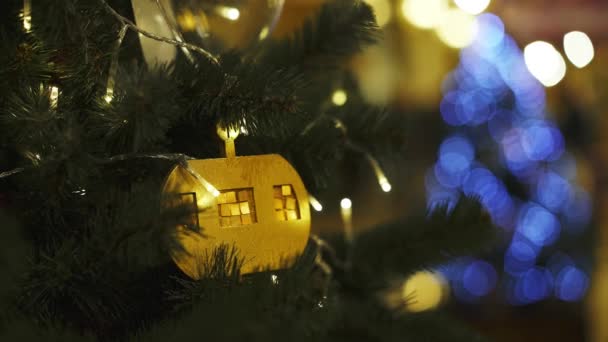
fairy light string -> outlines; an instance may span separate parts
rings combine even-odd
[[[128,30],[128,26],[124,24],[119,32],[111,62],[109,71],[106,89],[106,94],[103,99],[109,104],[113,100],[114,94],[115,81],[118,69],[119,59],[119,54],[120,48]]]
[[[174,39],[181,43],[185,43],[183,36],[175,26],[174,22],[170,19],[168,13],[163,5],[159,0],[155,0],[157,6],[162,15],[164,20],[170,28],[173,35]],[[186,47],[182,46],[181,48],[184,54],[189,61],[193,64],[195,63],[194,58],[191,53]]]
[[[152,39],[169,44],[192,51],[194,51],[200,54],[206,58],[215,65],[219,67],[220,63],[218,59],[210,53],[204,49],[199,46],[191,44],[181,41],[175,39],[167,38],[160,36],[144,30],[138,27],[134,22],[127,18],[121,15],[104,0],[99,0],[106,10],[116,18],[120,22],[124,25],[136,32],[148,38]]]
[[[174,38],[166,38],[144,30],[138,27],[134,22],[120,14],[109,5],[106,0],[99,0],[108,13],[117,19],[122,25],[118,35],[110,64],[106,86],[106,92],[103,98],[107,103],[111,103],[114,97],[114,92],[119,61],[119,52],[127,32],[130,29],[145,37],[179,47],[190,62],[195,63],[191,52],[196,52],[203,56],[216,66],[221,67],[219,60],[213,55],[201,47],[185,42],[182,36],[170,21],[166,10],[159,0],[155,1],[164,19],[170,27]],[[347,126],[338,118],[328,115],[326,109],[332,105],[342,107],[348,98],[345,91],[333,95],[323,108],[322,113],[299,134],[305,135],[318,124],[325,120],[333,121],[336,129],[340,130],[344,136],[344,146],[363,155],[375,173],[381,188],[386,192],[390,192],[391,186],[378,161],[361,146],[349,139]],[[314,234],[309,238],[317,245],[318,253],[314,263],[330,278],[333,274],[333,269],[338,268],[344,270],[348,269],[351,262],[354,239],[351,223],[345,225],[345,238],[349,246],[349,252],[345,261],[341,261],[332,247],[326,242]],[[183,154],[123,154],[105,158],[90,156],[92,160],[100,164],[107,164],[134,159],[162,159],[176,162],[203,185],[210,192],[215,196],[219,195],[219,191],[195,170],[189,166],[188,160],[195,159]],[[31,0],[24,0],[23,7],[23,27],[28,33],[31,29]],[[26,171],[32,168],[43,166],[39,164],[21,167],[0,173],[0,180]],[[49,89],[49,96],[51,107],[56,109],[58,101],[59,88],[52,85]],[[310,195],[310,204],[317,211],[323,211],[323,206],[314,196]],[[350,206],[342,203],[343,209],[350,212],[352,204],[349,199]],[[350,214],[346,220],[350,223]]]

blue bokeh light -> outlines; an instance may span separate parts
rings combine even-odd
[[[441,145],[439,151],[439,163],[444,170],[455,173],[461,172],[469,168],[475,157],[475,149],[472,143],[467,139],[462,136],[453,136],[446,139]]]
[[[440,105],[440,110],[444,121],[450,125],[455,126],[461,126],[466,124],[470,122],[472,118],[472,113],[466,109],[466,102],[467,98],[463,96],[461,92],[457,91],[452,91],[445,95]]]
[[[564,142],[560,132],[543,121],[537,120],[526,123],[523,133],[521,136],[521,145],[523,148],[524,152],[529,159],[536,161],[540,161],[557,160],[563,151],[564,146]]]
[[[459,67],[444,79],[442,86],[443,99],[440,106],[442,118],[453,129],[463,133],[446,139],[439,150],[438,160],[427,175],[427,199],[430,207],[446,202],[453,206],[459,199],[461,190],[465,195],[478,198],[496,225],[514,233],[511,242],[504,255],[504,271],[511,276],[506,277],[508,300],[515,305],[525,305],[547,298],[552,291],[558,297],[568,301],[579,300],[588,286],[588,277],[567,257],[552,256],[548,263],[549,270],[537,266],[541,252],[559,238],[563,226],[564,233],[580,234],[591,221],[592,204],[588,193],[576,187],[576,160],[565,151],[565,138],[547,112],[547,95],[544,87],[528,70],[521,50],[513,38],[506,33],[504,23],[495,14],[485,13],[477,16],[478,33],[470,46],[461,50]],[[467,302],[475,302],[493,287],[487,276],[489,263],[461,258],[451,269],[450,282],[458,299]],[[513,181],[517,181],[529,196],[523,200],[509,194]],[[503,183],[504,171],[509,171],[515,178],[507,178],[509,188]],[[483,161],[475,160],[476,155],[482,156]],[[493,141],[498,145],[486,144]]]
[[[509,170],[515,175],[519,177],[525,177],[536,168],[536,164],[528,157],[522,144],[522,140],[523,130],[519,128],[514,128],[507,132],[506,132],[501,142],[502,149],[504,160],[504,162]]]
[[[539,301],[546,298],[551,294],[553,286],[553,279],[549,271],[542,268],[536,267],[524,273],[519,280],[521,288],[521,293],[526,301],[530,303]]]
[[[436,180],[444,187],[450,189],[456,189],[461,186],[462,179],[466,173],[463,172],[451,173],[443,169],[440,163],[436,163],[433,170],[435,175]]]
[[[518,218],[517,229],[519,233],[538,246],[546,246],[552,244],[559,237],[560,231],[560,224],[555,215],[539,205],[533,204],[529,204],[520,209],[520,214]]]
[[[564,301],[572,302],[581,300],[587,291],[589,284],[589,277],[581,270],[573,266],[566,266],[558,273],[556,280],[555,293],[556,297]]]
[[[473,261],[464,271],[462,280],[464,288],[472,295],[478,297],[482,297],[487,295],[495,288],[497,280],[497,274],[493,266],[484,261]]]
[[[508,255],[511,256],[519,261],[529,263],[535,263],[537,257],[540,251],[539,247],[529,242],[525,239],[521,238],[515,238],[512,242],[507,252]]]
[[[571,198],[573,194],[572,188],[568,181],[554,172],[547,172],[542,174],[536,185],[536,190],[535,192],[536,198],[540,204],[556,213],[560,212],[566,203],[571,202]]]
[[[481,55],[484,51],[493,51],[500,50],[500,45],[503,41],[505,37],[505,29],[504,24],[498,16],[490,13],[485,13],[477,16],[478,33],[472,47]]]
[[[537,258],[540,251],[540,248],[531,243],[527,242],[525,238],[520,237],[513,240],[511,245],[505,254],[504,263],[504,271],[514,276],[518,276],[530,270],[536,263]]]

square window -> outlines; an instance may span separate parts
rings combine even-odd
[[[274,186],[274,201],[275,217],[280,221],[300,220],[300,215],[297,197],[296,196],[292,185],[286,184],[288,185],[278,185]]]
[[[255,205],[253,193],[253,188],[247,188],[245,189],[232,189],[220,191],[220,195],[218,196],[219,214],[219,219],[220,227],[235,227],[257,223],[257,218],[255,210]]]

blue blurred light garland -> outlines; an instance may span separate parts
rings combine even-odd
[[[444,140],[439,148],[438,161],[428,172],[426,178],[427,200],[429,208],[446,203],[453,207],[462,194],[479,198],[496,225],[512,235],[511,241],[505,252],[503,281],[507,301],[514,305],[530,304],[552,296],[565,301],[578,301],[584,296],[589,284],[589,277],[570,257],[557,253],[550,260],[560,260],[546,267],[537,266],[540,251],[556,242],[562,233],[579,234],[588,225],[591,214],[591,202],[587,193],[573,183],[576,165],[572,158],[565,150],[565,139],[555,123],[547,117],[545,89],[527,70],[522,53],[512,37],[506,34],[503,22],[495,15],[488,13],[477,16],[478,32],[475,42],[461,51],[460,65],[446,79],[443,85],[444,97],[440,106],[442,119],[456,131]],[[465,302],[475,302],[491,293],[497,285],[497,273],[493,266],[484,261],[467,258],[461,258],[439,269],[450,281],[456,297]],[[512,196],[495,172],[513,175],[528,191],[529,201]],[[494,172],[475,157],[483,156],[493,165],[499,165]]]

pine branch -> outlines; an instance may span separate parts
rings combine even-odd
[[[319,68],[340,65],[347,58],[359,52],[366,46],[375,43],[379,37],[378,28],[375,22],[375,17],[370,6],[359,0],[333,0],[325,3],[315,18],[306,22],[302,28],[291,37],[282,41],[265,46],[260,62],[266,64],[274,65],[278,67]]]

